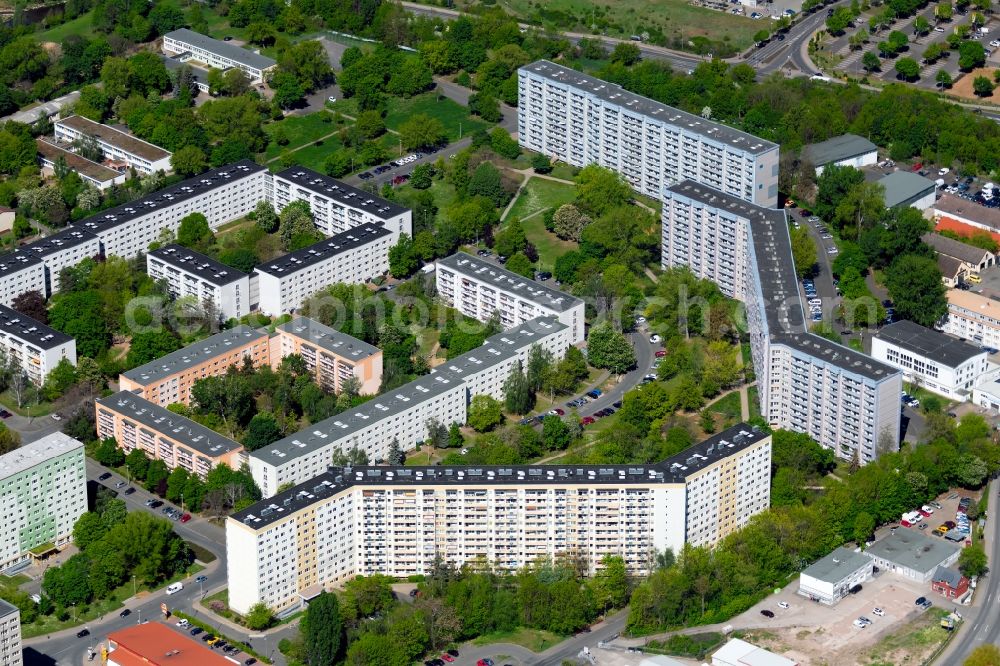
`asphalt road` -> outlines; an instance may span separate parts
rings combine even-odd
[[[128,600],[123,605],[132,612],[122,619],[117,611],[86,625],[92,634],[84,638],[76,638],[77,627],[55,634],[25,640],[25,666],[79,665],[87,662],[88,649],[104,640],[108,633],[136,624],[144,620],[155,621],[161,618],[160,604],[165,602],[170,608],[183,611],[211,625],[217,625],[202,610],[198,602],[202,597],[225,587],[227,583],[225,537],[224,529],[203,518],[196,518],[187,523],[174,522],[174,530],[183,538],[212,552],[218,558],[199,573],[208,579],[202,584],[196,583],[194,577],[185,578],[183,591],[169,597],[163,589]],[[223,626],[220,632],[235,639],[248,641],[258,652],[274,650],[277,665],[285,662],[275,648],[278,641],[295,630],[293,624],[270,636],[266,641],[261,638],[250,639],[252,633]],[[143,503],[154,496],[137,486],[136,492],[128,496],[120,494],[129,511],[147,511],[163,517],[162,508],[151,510]],[[102,483],[96,479],[108,469],[89,459],[87,463],[87,480],[114,489],[116,482],[126,480],[116,474]],[[240,655],[241,662],[247,655]]]

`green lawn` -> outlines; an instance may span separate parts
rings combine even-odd
[[[748,388],[748,397],[750,417],[752,418],[761,416],[759,401],[759,393],[756,386],[752,386]]]
[[[324,163],[331,153],[341,149],[342,145],[337,137],[335,136],[322,140],[321,145],[312,144],[301,148],[293,153],[295,163],[314,170],[320,173],[324,173]],[[355,170],[360,170],[360,166]]]
[[[264,154],[265,160],[270,160],[279,156],[284,153],[306,145],[330,133],[338,131],[340,127],[332,121],[333,115],[325,111],[315,113],[303,116],[290,116],[279,121],[265,125],[264,130],[271,138],[281,130],[289,141],[284,147],[273,140],[269,142]]]
[[[40,32],[36,35],[39,42],[52,42],[61,44],[64,39],[70,35],[78,35],[82,37],[89,37],[93,36],[92,12],[88,12],[72,20],[62,24]]]
[[[727,421],[735,421],[740,419],[741,415],[741,405],[740,394],[738,391],[734,391],[707,407],[708,410],[723,415]]]
[[[5,390],[0,395],[0,403],[9,410],[22,416],[31,417],[41,417],[46,416],[52,412],[53,408],[53,404],[49,402],[43,402],[22,407],[17,407],[17,402],[10,390]]]
[[[500,632],[483,635],[472,641],[478,645],[486,645],[500,642],[520,645],[534,652],[541,652],[562,641],[563,637],[548,631],[523,628],[519,628],[510,632]]]
[[[563,254],[576,248],[577,244],[571,241],[564,241],[546,230],[544,224],[544,211],[556,208],[575,199],[575,186],[533,177],[529,181],[510,210],[506,219],[512,219],[516,217],[520,219],[527,238],[538,250],[540,268],[551,270],[554,266],[556,259]]]
[[[427,92],[408,99],[392,97],[388,101],[388,110],[385,120],[387,128],[397,130],[407,120],[414,115],[422,113],[439,120],[443,124],[448,141],[456,141],[460,136],[467,136],[479,129],[488,128],[488,124],[470,116],[467,108],[447,98],[439,100],[436,92]]]

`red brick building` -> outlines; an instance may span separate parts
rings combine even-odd
[[[969,588],[969,579],[964,576],[959,572],[953,569],[944,567],[938,567],[932,579],[932,587],[933,591],[951,599],[959,598],[967,592]]]

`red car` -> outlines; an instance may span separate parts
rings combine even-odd
[[[454,661],[454,658],[450,655],[446,653],[444,653],[439,657],[443,660],[450,663]]]
[[[592,417],[588,416],[587,417],[583,417],[581,420],[581,424],[584,425],[589,425],[593,424],[596,420]]]
[[[901,520],[900,524],[904,527],[912,527],[914,524],[906,520]]]
[[[180,519],[180,523],[185,523],[191,520],[192,517],[190,513],[185,513]]]
[[[923,164],[919,162],[910,167],[912,172],[917,172],[921,170],[923,168]]]
[[[667,355],[667,351],[665,350],[659,350],[655,352],[655,356],[659,358],[661,357],[665,357]]]

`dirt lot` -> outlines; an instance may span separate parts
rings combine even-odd
[[[988,67],[986,68],[978,68],[964,75],[954,83],[952,87],[948,92],[953,95],[978,102],[987,102],[1000,103],[1000,88],[994,90],[993,94],[988,97],[980,97],[973,92],[973,83],[976,77],[980,76],[984,76],[994,81],[993,77],[995,69]]]

